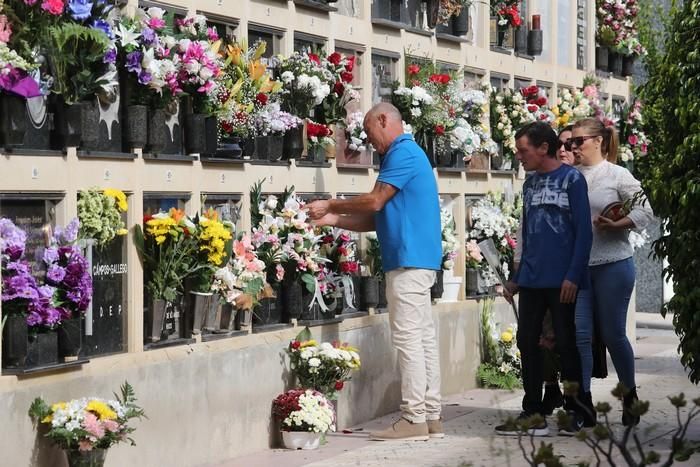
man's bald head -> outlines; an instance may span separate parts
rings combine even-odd
[[[365,116],[363,125],[368,140],[377,151],[381,154],[385,154],[391,144],[395,139],[403,134],[403,123],[401,115],[398,109],[390,103],[383,102],[375,105],[371,108]]]

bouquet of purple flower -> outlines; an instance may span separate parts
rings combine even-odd
[[[2,259],[2,294],[3,310],[5,314],[18,314],[26,316],[26,322],[31,327],[37,327],[42,326],[52,328],[59,324],[61,319],[61,313],[53,304],[54,289],[50,286],[38,286],[36,279],[32,276],[30,264],[23,260],[26,244],[26,233],[20,229],[9,219],[4,218],[0,220],[0,252]]]
[[[44,250],[42,259],[46,267],[46,287],[53,288],[52,303],[59,311],[61,320],[65,320],[80,317],[87,309],[92,298],[92,281],[89,265],[76,243],[79,227],[79,221],[75,218],[67,225],[65,229],[57,228],[54,234],[52,245]]]

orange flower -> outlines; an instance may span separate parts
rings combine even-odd
[[[171,218],[173,218],[178,224],[185,216],[185,215],[184,211],[176,208],[172,208],[168,211]]]

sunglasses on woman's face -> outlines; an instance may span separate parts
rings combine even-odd
[[[581,147],[584,143],[586,141],[590,139],[598,137],[600,135],[588,135],[586,136],[582,136],[570,138],[564,143],[565,149],[569,151],[574,147]]]

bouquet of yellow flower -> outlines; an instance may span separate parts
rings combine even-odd
[[[189,278],[192,284],[192,291],[199,292],[211,292],[214,279],[214,272],[221,266],[226,263],[231,254],[232,240],[232,226],[218,220],[217,212],[211,209],[195,220],[196,230],[194,235],[197,241],[198,251],[196,257],[196,261],[199,266]]]
[[[163,299],[170,302],[174,301],[178,293],[183,291],[183,282],[186,278],[194,275],[201,269],[209,267],[205,264],[201,264],[197,259],[200,250],[200,246],[197,234],[197,225],[185,215],[182,210],[172,208],[168,213],[160,212],[152,216],[144,216],[145,234],[138,224],[135,229],[135,243],[144,266],[144,273],[146,280],[146,288],[152,300]]]
[[[98,246],[103,246],[119,235],[126,235],[127,231],[121,214],[128,210],[126,195],[121,190],[109,188],[102,190],[94,187],[79,192],[78,207],[78,216],[80,223],[79,239],[95,239]]]
[[[136,398],[132,387],[126,382],[122,386],[120,395],[114,394],[114,400],[107,400],[96,398],[85,398],[56,403],[50,406],[41,398],[37,397],[30,406],[29,415],[36,424],[46,425],[48,429],[46,436],[66,452],[69,459],[69,465],[74,465],[73,458],[81,458],[86,452],[98,449],[107,449],[120,442],[127,441],[134,445],[134,441],[128,436],[136,429],[129,425],[130,419],[146,417],[143,409],[136,405]]]

